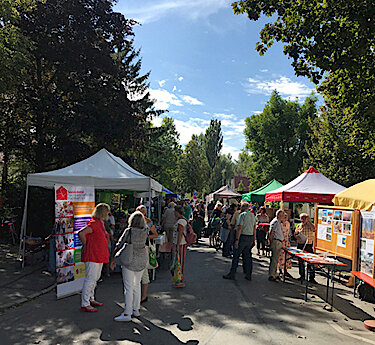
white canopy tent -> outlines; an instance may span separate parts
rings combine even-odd
[[[93,186],[98,189],[109,189],[113,190],[118,189],[135,191],[139,192],[143,192],[152,190],[158,192],[162,192],[162,185],[153,179],[140,173],[131,167],[120,158],[115,156],[103,148],[94,155],[84,160],[64,168],[48,172],[41,173],[29,174],[27,178],[27,186],[35,186],[47,188],[53,188],[55,184],[86,185]]]
[[[226,186],[223,186],[216,191],[206,196],[206,201],[208,202],[222,198],[227,198],[225,199],[234,198],[238,198],[242,197],[242,195],[236,192],[230,187],[228,185],[224,185]]]
[[[95,154],[84,160],[64,168],[52,171],[32,174],[28,174],[24,212],[21,229],[21,240],[20,249],[26,232],[28,194],[28,186],[35,186],[53,189],[55,184],[77,185],[86,186],[86,185],[93,186],[97,189],[106,190],[128,190],[136,192],[148,192],[150,196],[152,191],[158,192],[162,192],[162,185],[150,177],[144,175],[132,168],[120,158],[116,156],[104,149],[102,149]]]

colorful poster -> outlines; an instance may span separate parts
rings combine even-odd
[[[374,244],[375,232],[375,211],[367,212],[361,211],[361,226],[360,249],[360,264],[359,270],[364,273],[370,275],[368,276],[373,277]]]
[[[328,241],[332,241],[332,227],[328,225],[318,224],[317,233],[317,238],[323,240]]]
[[[333,215],[333,219],[336,220],[342,221],[342,211],[338,210],[335,210]]]
[[[317,231],[317,238],[322,240],[326,240],[326,226],[321,224],[318,224]]]
[[[81,291],[85,274],[85,267],[81,260],[81,250],[82,244],[78,236],[79,230],[86,225],[91,218],[91,214],[95,206],[95,187],[87,186],[55,185],[55,222],[56,244],[56,260],[57,282],[57,297],[59,298],[73,294]]]
[[[342,234],[343,232],[343,223],[341,222],[335,221],[334,220],[332,224],[333,230],[333,232],[337,234]]]
[[[340,247],[346,248],[347,241],[347,237],[343,235],[338,234],[337,237],[337,246]]]

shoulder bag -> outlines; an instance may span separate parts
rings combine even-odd
[[[133,245],[131,242],[131,231],[132,229],[130,228],[128,233],[128,237],[123,245],[120,249],[116,254],[114,259],[117,265],[126,266],[130,264],[132,262],[133,258]]]

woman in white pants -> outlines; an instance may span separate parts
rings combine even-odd
[[[104,305],[103,303],[97,302],[94,297],[94,293],[97,282],[100,277],[103,263],[108,263],[109,259],[108,240],[108,234],[105,230],[104,225],[104,221],[107,220],[110,212],[110,208],[108,204],[101,203],[96,206],[92,214],[92,218],[85,227],[79,231],[78,235],[82,243],[81,256],[81,261],[85,263],[86,276],[84,281],[81,300],[81,310],[87,312],[97,312],[96,307]]]
[[[122,234],[114,250],[114,255],[123,247],[125,243],[131,243],[133,246],[133,256],[129,265],[121,265],[124,285],[125,308],[122,314],[114,318],[115,321],[131,321],[131,316],[139,316],[141,292],[141,279],[148,259],[148,255],[145,244],[148,234],[148,230],[145,219],[142,213],[136,210],[129,218],[129,226]],[[114,269],[115,265],[114,259],[111,260],[111,269]]]
[[[149,240],[152,239],[157,238],[158,236],[156,228],[153,224],[151,220],[146,216],[147,212],[147,207],[143,205],[139,205],[136,210],[141,212],[144,216],[145,217],[146,225],[149,231],[148,233],[148,237],[146,241],[146,249],[148,252]],[[146,267],[143,273],[141,281],[142,286],[141,303],[147,302],[148,298],[147,294],[148,286],[150,282],[148,271],[148,266],[150,266],[146,264]]]

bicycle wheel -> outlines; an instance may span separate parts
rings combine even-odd
[[[213,243],[214,247],[217,251],[221,248],[222,242],[220,238],[220,235],[218,231],[216,231],[214,236],[213,239]]]

